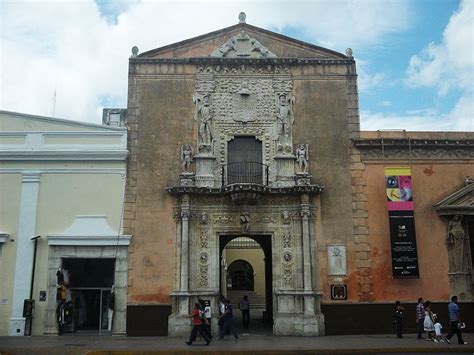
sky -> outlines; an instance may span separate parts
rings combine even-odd
[[[127,103],[128,60],[135,45],[143,52],[236,24],[239,12],[245,11],[247,23],[343,53],[348,47],[352,48],[357,65],[361,130],[404,129],[410,131],[474,131],[474,0],[404,0],[238,1],[199,1],[91,0],[17,1],[0,0],[0,109],[5,110],[101,124],[103,107],[125,108]]]

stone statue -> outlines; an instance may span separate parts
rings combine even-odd
[[[298,164],[300,174],[301,173],[307,173],[308,167],[309,154],[308,145],[306,144],[299,144],[297,149],[296,152],[296,161]]]
[[[190,172],[189,167],[190,169],[190,166],[193,161],[193,149],[191,145],[190,144],[186,144],[181,147],[181,156],[182,166],[183,172],[188,173]]]
[[[195,118],[198,123],[198,132],[199,140],[198,138],[199,145],[211,145],[212,139],[212,132],[211,128],[212,118],[212,114],[210,104],[210,95],[206,94],[202,99],[197,96],[193,96],[193,101],[196,107]]]
[[[287,145],[291,143],[291,131],[294,120],[292,106],[294,102],[294,98],[290,97],[286,94],[280,94],[278,98],[277,117],[277,121],[279,125],[279,129],[278,130],[279,136],[278,140],[281,145]]]
[[[467,265],[464,254],[465,244],[466,237],[465,231],[462,225],[463,216],[459,215],[455,215],[449,223],[448,226],[448,234],[446,239],[446,243],[448,247],[448,251],[449,267],[450,272],[459,272],[464,271],[464,269]]]

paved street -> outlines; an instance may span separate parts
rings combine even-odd
[[[70,355],[83,354],[96,355],[105,354],[109,355],[116,354],[184,354],[194,352],[209,354],[280,354],[342,354],[355,353],[362,354],[366,353],[377,354],[404,354],[427,353],[433,354],[474,353],[474,334],[464,334],[464,339],[469,345],[458,345],[455,336],[451,344],[428,342],[424,340],[416,340],[416,335],[412,334],[405,335],[404,339],[398,339],[393,335],[361,335],[310,337],[284,337],[269,335],[252,335],[243,333],[237,341],[230,336],[223,340],[213,340],[210,346],[205,346],[204,342],[199,340],[191,346],[185,344],[185,338],[163,337],[129,337],[103,336],[82,334],[53,337],[0,337],[0,354],[66,354]]]

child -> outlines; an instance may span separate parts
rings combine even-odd
[[[435,340],[433,336],[434,331],[435,331],[433,318],[433,314],[431,310],[431,302],[427,301],[426,303],[425,301],[425,314],[424,325],[424,329],[427,333],[427,341],[433,341]]]
[[[435,338],[434,342],[445,342],[450,343],[450,341],[443,336],[442,333],[442,328],[443,328],[436,315],[435,313],[433,316],[435,320],[435,324],[434,325],[436,338]]]
[[[434,316],[435,322],[434,326],[435,332],[435,338],[434,342],[443,342],[442,337],[441,331],[442,327],[442,326],[437,319],[435,314],[432,316]]]

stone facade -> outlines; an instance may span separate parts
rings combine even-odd
[[[147,310],[168,327],[158,334],[181,335],[189,331],[187,315],[198,298],[210,299],[215,315],[218,294],[222,290],[220,254],[227,241],[239,236],[247,236],[258,242],[271,262],[264,268],[271,281],[266,287],[266,310],[273,321],[273,333],[284,335],[321,335],[327,332],[327,323],[332,329],[374,331],[382,329],[379,321],[368,318],[355,323],[347,310],[363,309],[366,315],[376,305],[390,309],[397,298],[405,302],[417,299],[419,291],[431,283],[439,285],[422,296],[435,301],[447,300],[451,290],[448,275],[447,249],[443,242],[447,224],[435,212],[432,206],[456,189],[456,181],[464,179],[472,169],[472,133],[446,134],[360,132],[356,66],[350,49],[344,54],[321,48],[252,26],[242,21],[237,25],[134,56],[130,60],[128,118],[128,139],[130,154],[127,178],[124,223],[125,232],[134,236],[130,247],[128,296],[129,316]],[[430,183],[418,186],[416,209],[417,233],[420,243],[419,256],[422,278],[408,281],[394,280],[391,275],[389,234],[383,171],[384,165],[413,167],[413,181]],[[233,181],[229,170],[235,159],[232,144],[249,137],[260,150],[250,163],[260,166],[258,181]],[[428,267],[433,259],[441,261],[442,279]],[[433,224],[438,242],[435,247],[427,244],[432,228],[425,221]],[[332,295],[333,286],[347,291],[345,297]],[[432,188],[437,192],[429,196]]]

